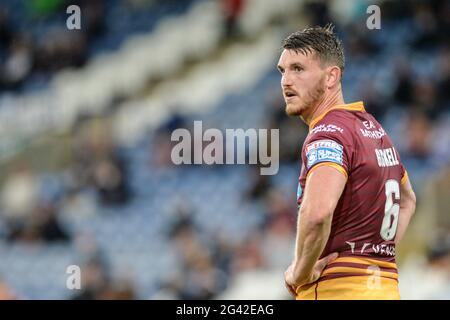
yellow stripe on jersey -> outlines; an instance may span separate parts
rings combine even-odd
[[[380,300],[399,300],[400,297],[397,280],[379,277],[376,281],[373,281],[373,276],[349,276],[351,277],[337,278],[321,281],[309,286],[304,286],[298,289],[297,292],[296,300]]]
[[[368,266],[368,268],[345,267],[331,267],[325,270],[322,274],[322,276],[330,275],[336,273],[352,273],[357,274],[372,275],[389,278],[394,279],[398,279],[398,275],[396,273],[384,271],[381,271],[370,269],[371,266]]]
[[[332,261],[331,263],[341,263],[339,262],[346,263],[354,263],[368,265],[375,265],[380,267],[393,269],[397,269],[396,263],[388,262],[379,260],[360,257],[359,258],[349,257],[338,257],[338,258]]]
[[[347,104],[339,105],[332,107],[317,117],[312,120],[309,125],[310,130],[322,119],[324,118],[327,113],[333,110],[340,109],[355,111],[365,111],[364,106],[362,101],[358,101],[356,102]]]
[[[404,185],[408,180],[408,174],[406,170],[405,171],[402,178],[401,179],[401,184]]]
[[[340,165],[333,162],[330,162],[326,161],[328,162],[323,162],[319,163],[311,168],[308,173],[306,178],[315,170],[319,167],[324,166],[328,166],[332,167],[336,169],[340,172],[347,178],[348,178],[348,175],[345,169],[345,168]]]

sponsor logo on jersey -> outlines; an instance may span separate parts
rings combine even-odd
[[[365,128],[366,129],[360,128],[360,131],[363,136],[364,137],[374,139],[381,139],[384,135],[385,137],[386,133],[382,127],[381,127],[377,129],[375,125],[372,121],[362,121],[363,124]]]
[[[352,254],[361,254],[368,253],[372,252],[376,254],[390,256],[395,256],[395,245],[383,244],[376,244],[376,245],[369,242],[370,243],[360,243],[348,241],[345,242],[350,246],[350,247]]]
[[[307,161],[307,167],[308,169],[318,163],[323,162],[332,162],[343,166],[343,146],[340,144],[332,140],[318,140],[308,144],[305,149],[306,153]]]
[[[371,129],[376,129],[376,127],[373,122],[369,120],[370,121],[362,121],[362,122],[366,129],[370,130]]]
[[[343,129],[333,124],[324,125],[326,124],[322,124],[320,125],[315,127],[311,130],[311,134],[314,134],[320,132],[338,132],[343,133]]]

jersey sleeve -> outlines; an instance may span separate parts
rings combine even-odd
[[[399,154],[398,156],[400,160],[401,176],[401,184],[403,185],[408,181],[409,177],[408,178],[408,173],[401,159]]]
[[[353,149],[354,148],[350,131],[343,123],[338,121],[328,120],[318,125],[311,130],[310,137],[304,149],[305,168],[307,176],[316,169],[321,166],[329,166],[334,168],[343,174],[347,179],[351,168]]]

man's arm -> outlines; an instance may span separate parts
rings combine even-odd
[[[416,197],[411,185],[409,179],[406,179],[406,182],[401,184],[400,195],[401,195],[400,200],[400,207],[397,230],[395,240],[395,244],[398,244],[403,237],[409,224],[410,220],[413,215],[415,211],[416,205]]]
[[[292,265],[292,274],[287,280],[288,284],[296,286],[300,286],[309,283],[314,278],[318,276],[317,273],[323,270],[314,270],[319,257],[323,251],[328,240],[330,232],[333,213],[344,189],[347,179],[343,173],[330,166],[324,165],[313,169],[307,178],[304,195],[298,217],[295,256]],[[319,269],[323,269],[328,261],[328,259],[321,264]]]

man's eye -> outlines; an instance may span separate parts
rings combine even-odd
[[[303,69],[304,68],[300,67],[296,66],[298,67],[294,67],[294,70],[297,72],[303,71]]]

